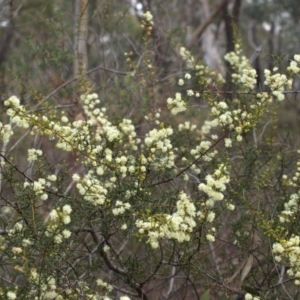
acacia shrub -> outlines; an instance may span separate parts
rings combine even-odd
[[[89,90],[81,96],[82,117],[73,121],[60,109],[45,115],[46,102],[42,102],[35,110],[25,107],[15,95],[5,99],[0,133],[2,145],[1,158],[1,281],[0,297],[8,299],[168,299],[188,298],[215,299],[270,299],[288,297],[297,298],[299,281],[299,238],[298,211],[300,162],[297,150],[277,140],[276,130],[278,105],[286,98],[294,77],[299,71],[300,56],[296,55],[283,75],[277,69],[265,70],[266,91],[256,90],[256,74],[237,43],[235,52],[226,54],[225,59],[231,64],[233,91],[221,91],[216,88],[224,83],[223,77],[196,61],[190,52],[183,48],[178,49],[186,68],[177,84],[176,90],[162,105],[154,97],[156,93],[150,92],[143,99],[145,118],[110,118],[109,101],[103,105],[97,94]],[[61,160],[59,164],[53,165],[42,150],[22,142],[30,133],[36,140],[41,136],[54,144],[58,152],[75,153],[76,166],[71,172],[67,161]],[[125,78],[126,84],[135,85],[135,79],[150,75],[137,69]],[[144,15],[143,25],[146,35],[152,30],[152,16],[149,12]],[[22,149],[26,146],[26,166],[19,165],[18,148]],[[151,52],[147,52],[142,67],[146,66],[151,72]],[[206,120],[197,119],[204,105],[209,113]],[[151,82],[152,74],[143,83]]]

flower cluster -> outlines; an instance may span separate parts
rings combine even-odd
[[[57,179],[56,175],[52,174],[47,177],[48,181],[44,178],[39,178],[36,180],[32,182],[25,181],[23,185],[25,189],[28,188],[30,188],[34,194],[40,200],[46,200],[48,199],[48,195],[46,189],[46,188],[50,188],[52,185]],[[52,190],[56,190],[56,188],[52,186]]]
[[[135,127],[130,119],[123,119],[119,124],[115,125],[110,122],[105,114],[105,108],[100,109],[96,107],[100,104],[97,94],[93,94],[89,95],[84,95],[80,97],[83,104],[84,111],[88,118],[87,123],[91,125],[96,130],[91,130],[91,128],[87,128],[89,135],[84,134],[81,138],[81,142],[85,145],[85,149],[89,154],[89,160],[96,160],[98,155],[105,151],[108,162],[111,163],[111,153],[112,155],[111,147],[115,144],[122,144],[125,151],[130,150],[136,151],[140,142],[140,139],[136,137]],[[91,143],[92,140],[96,141],[98,143]],[[88,138],[88,143],[83,141]],[[81,128],[77,129],[81,132]]]
[[[186,110],[186,103],[182,98],[182,97],[181,93],[177,92],[175,95],[175,98],[173,98],[169,97],[167,100],[167,105],[170,110],[171,110],[172,114],[176,115],[177,114]]]
[[[298,74],[300,71],[299,65],[300,63],[300,55],[294,55],[294,60],[291,60],[289,67],[288,66],[287,71],[291,72],[293,74]]]
[[[31,283],[35,284],[39,284],[39,285],[41,292],[41,299],[59,299],[62,297],[59,294],[56,280],[54,277],[50,276],[48,278],[44,279],[39,276],[35,269],[31,271],[29,279]],[[37,296],[36,298],[33,299],[37,299]]]
[[[292,86],[292,79],[288,79],[286,75],[277,73],[274,73],[277,71],[277,67],[273,69],[274,74],[269,70],[264,70],[265,80],[265,85],[269,87],[271,91],[272,95],[280,101],[284,100],[284,92],[283,94],[286,85],[291,88]]]
[[[195,125],[190,125],[192,124],[188,121],[183,122],[185,123],[180,123],[178,126],[178,130],[181,131],[193,131],[198,127]]]
[[[260,300],[260,297],[256,296],[252,296],[250,293],[246,293],[245,296],[245,298],[243,299],[248,300]]]
[[[115,206],[116,207],[112,209],[112,213],[116,216],[122,214],[127,210],[129,210],[131,206],[128,202],[126,203],[122,202],[118,200],[117,199]]]
[[[179,52],[179,53],[182,58],[186,63],[187,64],[187,68],[194,68],[195,60],[192,54],[184,47],[180,47]]]
[[[31,295],[33,300],[41,299],[45,300],[50,299],[63,300],[67,297],[72,295],[72,299],[77,300],[81,299],[84,295],[84,299],[97,300],[113,300],[107,296],[114,288],[109,284],[100,279],[96,279],[96,283],[98,290],[96,291],[89,288],[86,282],[81,281],[77,283],[78,287],[73,286],[72,289],[67,287],[63,288],[58,284],[56,279],[52,276],[45,278],[40,274],[39,275],[36,269],[31,269],[29,276],[29,281],[32,285]],[[39,291],[34,289],[34,285],[35,286],[39,285]],[[39,297],[34,295],[39,294]],[[16,299],[15,297],[10,299]],[[122,299],[122,297],[119,298]]]
[[[38,157],[42,156],[43,153],[42,150],[38,149],[28,149],[28,154],[27,159],[29,162],[33,162],[37,160],[38,158]]]
[[[63,240],[63,238],[67,239],[71,236],[71,232],[67,229],[62,229],[63,226],[69,224],[71,221],[70,214],[72,211],[72,209],[70,205],[64,205],[62,209],[58,208],[52,210],[49,215],[47,219],[47,225],[46,236],[50,236],[53,237],[54,242],[58,244],[60,244]]]
[[[250,64],[248,59],[244,56],[240,56],[242,51],[240,45],[237,43],[235,46],[235,51],[233,52],[227,53],[224,58],[229,62],[234,71],[232,75],[232,79],[234,83],[239,84],[244,88],[242,89],[250,90],[254,89],[255,86],[257,81],[256,80],[257,75],[256,70],[252,68]]]
[[[9,99],[4,101],[4,105],[8,108],[6,112],[9,117],[10,117],[11,123],[13,123],[20,127],[24,128],[28,128],[29,124],[26,118],[31,116],[26,113],[24,106],[20,105],[20,100],[15,96],[13,96],[9,98]]]
[[[8,142],[10,138],[13,134],[13,132],[10,124],[3,125],[2,121],[1,123],[0,121],[0,138],[6,143]]]
[[[151,130],[150,132],[146,134],[145,141],[145,145],[149,153],[147,156],[147,160],[153,167],[158,168],[171,168],[174,166],[175,154],[172,148],[173,147],[169,138],[173,133],[173,129],[169,127],[170,128],[163,128],[159,130],[155,129]]]
[[[300,237],[298,236],[293,236],[287,240],[282,240],[273,244],[272,252],[275,254],[275,260],[280,263],[283,259],[287,260],[290,266],[290,267],[287,271],[288,275],[290,276],[294,276],[295,278],[295,283],[296,285],[300,285]]]
[[[157,248],[159,244],[158,241],[160,239],[172,239],[176,240],[181,243],[182,242],[190,240],[190,234],[193,230],[196,225],[194,218],[196,215],[196,210],[195,206],[184,192],[181,192],[178,197],[179,199],[176,205],[177,211],[170,215],[165,214],[152,216],[145,221],[141,220],[137,220],[136,223],[137,228],[139,228],[138,232],[143,236],[146,235],[148,236],[148,241],[153,248]]]
[[[26,181],[24,184],[24,188],[28,188],[27,187],[31,188],[34,194],[35,195],[41,200],[46,200],[48,199],[48,195],[45,191],[46,186],[51,186],[51,182],[46,180],[45,178],[40,178],[35,181],[31,182]]]
[[[106,295],[112,291],[113,289],[113,287],[109,284],[105,282],[101,279],[97,279],[96,283],[98,287],[99,286],[101,289],[101,294]]]
[[[74,174],[72,179],[76,182],[77,182],[76,186],[79,192],[84,198],[87,201],[91,203],[96,206],[105,204],[106,198],[106,196],[108,191],[107,189],[99,179],[91,172],[82,177],[81,179],[78,174]]]
[[[280,213],[278,217],[279,217],[279,221],[282,223],[289,223],[296,220],[295,216],[300,210],[300,193],[299,189],[300,179],[300,161],[298,160],[296,165],[297,165],[296,171],[292,177],[288,178],[287,174],[282,176],[283,182],[283,184],[290,187],[297,188],[297,192],[293,193],[289,196],[289,200],[285,203],[284,204],[284,208]],[[298,150],[297,153],[300,154],[300,150]]]
[[[150,11],[146,11],[143,15],[143,17],[146,21],[151,22],[153,18],[152,13],[151,15]]]
[[[211,175],[207,175],[205,179],[207,183],[200,183],[199,187],[198,187],[200,191],[203,191],[208,196],[208,200],[206,201],[206,205],[209,207],[213,207],[216,201],[219,201],[224,199],[224,192],[226,189],[226,185],[229,181],[229,175],[226,166],[222,163],[215,172]]]
[[[300,209],[300,205],[299,201],[300,197],[300,192],[296,193],[291,194],[289,201],[284,204],[284,210],[282,210],[279,216],[279,219],[281,223],[287,223],[292,221],[293,219],[294,221],[294,216]]]
[[[143,15],[143,19],[142,22],[141,27],[145,29],[146,33],[147,36],[151,35],[152,29],[154,23],[153,22],[153,17],[150,11],[146,11]]]
[[[16,292],[12,291],[8,291],[6,295],[8,299],[9,300],[13,300],[17,299],[17,295]]]

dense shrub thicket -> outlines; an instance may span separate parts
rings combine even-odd
[[[163,103],[144,97],[143,119],[122,117],[122,108],[116,113],[114,103],[104,103],[82,79],[81,111],[73,119],[59,108],[52,108],[49,99],[41,100],[34,108],[25,106],[15,95],[5,99],[0,126],[1,148],[0,158],[1,170],[1,222],[0,291],[1,299],[165,299],[295,299],[299,296],[300,272],[299,202],[300,162],[296,144],[286,143],[277,132],[277,113],[280,106],[292,93],[293,79],[300,71],[300,56],[296,54],[283,75],[276,68],[264,71],[265,91],[257,90],[256,72],[242,53],[241,47],[236,42],[235,51],[224,56],[232,70],[232,91],[219,90],[225,82],[223,77],[197,61],[185,47],[178,49],[184,63],[185,71],[175,84],[173,94]],[[153,23],[151,13],[147,12],[142,18],[146,37],[150,35]],[[126,75],[124,82],[134,87],[137,81],[142,82],[141,74],[136,71]],[[147,60],[147,67],[150,74],[153,67]],[[18,156],[26,157],[26,162],[18,160]]]

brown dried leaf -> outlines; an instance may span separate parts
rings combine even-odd
[[[245,279],[251,270],[251,269],[253,265],[254,258],[252,254],[249,255],[251,256],[249,256],[245,265],[243,268],[240,281],[240,286],[242,286],[242,284]]]

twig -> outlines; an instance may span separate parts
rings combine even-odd
[[[224,6],[228,4],[229,1],[227,0],[223,0],[216,8],[209,18],[208,17],[207,21],[200,25],[195,31],[187,48],[189,49],[196,45],[196,44],[203,33],[207,28],[214,20],[216,16],[220,13]]]
[[[224,282],[222,281],[224,281],[222,275],[218,264],[217,261],[214,247],[213,246],[212,242],[209,242],[209,246],[211,253],[213,261],[214,264],[217,272],[219,276],[220,281]]]
[[[54,95],[63,88],[72,83],[78,80],[81,77],[77,76],[79,77],[76,77],[67,81],[58,87],[42,99],[38,104],[34,106],[33,110],[34,110],[47,100]],[[130,74],[130,73],[107,68],[103,66],[98,66],[86,72],[86,76],[87,75],[94,72],[98,70],[104,70],[108,72],[110,72],[121,75],[125,75],[123,76]]]
[[[226,132],[212,145],[203,153],[201,153],[200,157],[199,157],[196,159],[190,164],[173,177],[168,179],[157,182],[149,186],[148,187],[148,188],[160,185],[172,181],[181,175],[189,169],[195,164],[205,155],[212,149],[227,136],[228,136],[229,132],[230,131]]]
[[[173,289],[174,283],[174,276],[176,271],[176,267],[174,266],[173,265],[171,272],[171,277],[169,283],[169,288],[167,292],[167,296],[169,296]]]

